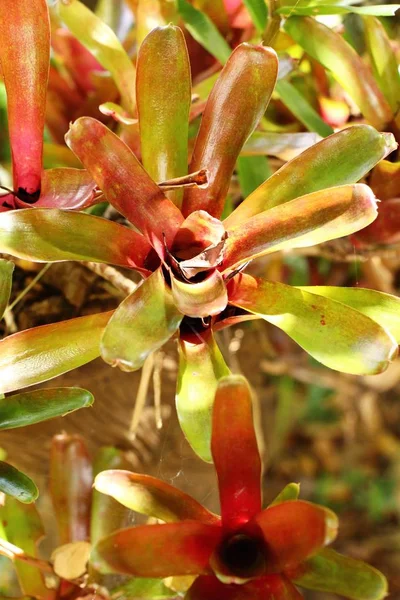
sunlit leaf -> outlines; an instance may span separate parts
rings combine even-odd
[[[38,488],[32,480],[26,475],[8,463],[0,461],[0,491],[24,503],[30,503],[35,501],[39,494]]]
[[[86,573],[88,561],[91,549],[90,543],[85,541],[78,541],[76,542],[64,544],[56,548],[51,555],[51,561],[52,561],[55,574],[67,580],[73,580],[82,576]]]
[[[376,322],[390,333],[400,345],[400,298],[389,294],[373,290],[360,288],[324,286],[314,286],[312,287],[301,287],[300,289],[340,302],[364,314]]]
[[[166,600],[171,599],[173,595],[173,591],[164,584],[162,580],[138,577],[130,580],[113,589],[112,592],[118,600],[129,600],[133,598],[137,599],[160,600]]]
[[[166,198],[160,189],[149,176],[127,145],[104,125],[95,119],[88,117],[81,117],[73,124],[66,136],[66,143],[80,159],[99,187],[104,193],[107,200],[132,223],[138,227],[156,249],[161,257],[165,254],[164,243],[170,244],[183,219],[180,211],[170,200]]]
[[[121,95],[123,106],[133,115],[135,108],[135,69],[133,64],[114,32],[97,16],[88,8],[78,0],[71,0],[67,3],[59,2],[58,7],[60,18],[74,35],[95,57],[102,66],[111,73]]]
[[[374,321],[360,312],[339,302],[277,282],[266,281],[246,275],[239,278],[238,282],[234,281],[235,287],[230,294],[230,303],[253,313],[275,325],[284,331],[314,358],[332,369],[353,374],[374,374],[383,371],[397,354],[397,344],[390,334]]]
[[[181,339],[179,348],[180,352],[179,368],[176,399],[176,404],[179,421],[185,435],[195,452],[205,461],[212,461],[211,452],[212,411],[215,393],[219,379],[229,374],[230,372],[214,339],[211,334],[204,335],[193,333],[188,341]],[[191,333],[189,328],[187,334]]]
[[[182,313],[193,318],[203,318],[218,314],[226,308],[228,301],[226,286],[223,277],[219,271],[215,270],[212,274],[207,277],[202,281],[195,283],[181,281],[173,275],[171,277],[171,287],[173,300],[178,310]]]
[[[166,285],[160,268],[149,277],[129,296],[121,303],[108,324],[103,336],[101,346],[101,353],[104,360],[113,366],[118,366],[123,370],[131,371],[139,369],[143,364],[147,356],[159,348],[171,338],[178,328],[183,316],[177,309],[172,300],[171,292]]]
[[[0,7],[0,57],[2,73],[7,92],[8,114],[8,124],[12,151],[14,190],[37,198],[41,185],[41,178],[44,122],[50,51],[50,29],[47,5],[45,0],[2,0]]]
[[[380,134],[372,127],[365,125],[357,125],[345,129],[332,135],[311,147],[285,165],[280,169],[243,202],[225,221],[226,227],[241,224],[247,218],[265,210],[286,202],[303,195],[340,185],[355,183],[371,170],[373,166],[398,147],[392,134]]]
[[[206,523],[213,523],[218,522],[219,518],[208,511],[190,496],[176,488],[154,477],[122,470],[109,470],[99,473],[95,479],[94,485],[95,489],[114,498],[123,505],[139,513],[168,522],[187,520],[194,520]]]
[[[194,39],[210,52],[222,65],[226,62],[230,56],[231,50],[224,38],[219,32],[217,28],[208,16],[203,12],[197,9],[186,0],[177,0],[177,4],[180,15],[185,23],[187,29]]]
[[[55,209],[35,209],[9,211],[0,215],[0,251],[22,258],[38,262],[53,262],[71,260],[92,261],[113,264],[133,268],[143,268],[144,261],[152,248],[142,235],[117,223],[101,218],[86,214]],[[101,239],[105,243],[98,243]]]
[[[207,167],[208,173],[208,185],[205,189],[194,188],[185,191],[183,211],[186,216],[196,210],[204,209],[213,216],[219,218],[222,212],[232,173],[238,156],[244,143],[252,132],[265,112],[277,78],[278,64],[276,53],[270,48],[241,44],[235,49],[221,73],[208,99],[197,138],[190,167],[191,172]]]
[[[81,317],[58,323],[37,327],[11,335],[0,341],[0,392],[4,393],[45,381],[85,364],[98,357],[100,353],[100,341],[105,327],[113,312],[102,313]]]
[[[178,11],[176,3],[169,0],[129,0],[136,3],[135,11],[136,21],[136,41],[139,48],[146,36],[156,27],[162,27],[172,23],[172,24],[177,25],[179,18]]]
[[[273,506],[282,502],[288,501],[292,501],[297,500],[300,492],[300,484],[295,483],[291,483],[286,485],[282,491],[276,496],[269,506]]]
[[[91,491],[93,480],[91,463],[85,443],[81,436],[63,433],[53,437],[50,458],[50,492],[57,523],[59,538],[62,544],[87,540],[89,536],[91,496]]]
[[[369,54],[371,61],[374,75],[380,87],[391,107],[393,113],[395,116],[400,106],[400,76],[396,57],[392,47],[391,42],[381,21],[373,16],[368,16],[363,18],[365,37]],[[397,5],[388,5],[392,10]],[[357,7],[360,8],[371,8],[373,7]],[[396,7],[400,9],[400,4]],[[373,8],[382,8],[381,6]]]
[[[326,68],[330,70],[335,78],[349,94],[357,105],[366,119],[378,129],[382,130],[390,122],[392,115],[390,107],[378,86],[369,69],[356,52],[339,34],[311,17],[298,17],[292,16],[285,22],[285,29],[294,40],[313,58],[318,61]]]
[[[220,497],[222,521],[224,528],[234,528],[250,519],[261,510],[261,461],[254,429],[251,391],[249,385],[244,377],[235,375],[222,378],[218,383],[213,410],[212,427],[212,454],[218,478]]]
[[[0,319],[1,319],[6,309],[8,303],[11,291],[12,281],[12,276],[14,268],[14,264],[10,261],[0,259]]]
[[[326,15],[347,14],[352,13],[362,15],[387,16],[394,16],[396,12],[400,7],[398,4],[385,4],[372,6],[368,5],[364,6],[345,6],[333,3],[331,4],[323,4],[315,1],[306,6],[297,5],[280,7],[276,12],[283,15],[288,16],[296,15],[297,16],[311,16]]]
[[[143,165],[149,174],[156,182],[160,182],[185,175],[187,171],[188,159],[188,123],[191,100],[191,81],[189,60],[183,33],[179,28],[169,25],[162,28],[153,29],[141,45],[137,62],[137,99],[140,129],[141,152]],[[167,195],[179,206],[182,201],[183,191],[179,189]]]
[[[307,247],[351,234],[370,224],[377,216],[376,198],[370,188],[362,183],[326,189],[303,196],[254,216],[236,227],[228,230],[228,237],[226,241],[223,268],[229,268],[256,257],[282,249]]]
[[[243,0],[243,4],[246,6],[257,29],[259,33],[263,33],[265,29],[267,22],[268,12],[267,7],[266,0]]]
[[[277,82],[276,87],[276,91],[285,105],[308,130],[316,133],[323,137],[330,136],[333,132],[333,130],[319,115],[304,96],[299,92],[295,86],[288,81],[282,80]]]
[[[337,594],[353,600],[382,600],[387,594],[387,582],[384,576],[377,570],[363,562],[340,554],[330,549],[324,549],[288,574],[297,584],[308,589]]]
[[[255,131],[245,144],[241,152],[241,157],[261,155],[276,156],[286,162],[292,159],[321,140],[321,137],[315,133],[310,132],[292,133],[275,133]],[[263,181],[261,181],[259,185],[265,181],[269,177],[265,177]]]
[[[208,562],[211,554],[221,538],[221,529],[219,525],[206,524],[194,521],[181,521],[183,522],[157,525],[148,525],[132,527],[118,531],[100,541],[93,550],[91,560],[97,570],[104,573],[116,572],[143,577],[167,577],[177,575],[194,575],[207,571]]]

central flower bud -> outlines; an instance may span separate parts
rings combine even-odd
[[[223,223],[206,212],[200,210],[191,214],[181,225],[170,248],[166,250],[165,266],[169,269],[172,293],[175,305],[185,315],[192,318],[204,318],[218,314],[226,308],[228,300],[226,286],[222,274],[218,271],[218,267],[222,262],[226,234]]]

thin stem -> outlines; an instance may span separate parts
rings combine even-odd
[[[154,366],[154,354],[150,354],[145,361],[142,368],[141,377],[135,405],[129,429],[130,437],[135,437],[137,428],[141,418],[143,409],[145,405],[149,386]]]
[[[47,263],[38,273],[34,278],[21,292],[15,299],[7,308],[7,311],[12,311],[14,308],[25,296],[35,285],[44,275],[50,267],[52,263]]]
[[[125,277],[116,269],[110,266],[105,264],[89,261],[87,262],[83,262],[82,264],[95,273],[111,283],[117,289],[123,292],[124,294],[129,295],[137,288],[138,284]]]

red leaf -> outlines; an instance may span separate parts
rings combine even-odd
[[[302,596],[289,580],[278,575],[270,575],[249,582],[243,585],[225,584],[220,581],[214,576],[201,576],[197,578],[185,596],[185,600],[301,600]]]

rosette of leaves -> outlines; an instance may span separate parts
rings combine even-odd
[[[178,27],[155,28],[144,40],[137,61],[136,95],[139,121],[142,164],[119,137],[94,118],[82,117],[72,125],[65,139],[107,200],[133,225],[134,229],[90,215],[55,209],[30,209],[7,212],[0,216],[0,251],[35,261],[89,260],[135,269],[143,274],[144,282],[113,312],[87,316],[15,334],[0,342],[0,378],[3,393],[40,382],[81,365],[101,354],[105,361],[126,370],[139,369],[149,355],[173,337],[179,337],[180,363],[177,390],[178,417],[189,442],[203,458],[210,461],[211,410],[217,381],[229,371],[215,342],[214,332],[232,324],[260,317],[281,328],[317,360],[333,369],[356,374],[376,373],[384,370],[396,353],[400,328],[397,298],[369,290],[322,287],[301,289],[253,277],[242,272],[249,261],[275,251],[308,246],[354,233],[376,219],[376,199],[368,186],[355,183],[397,146],[392,137],[365,125],[351,127],[326,138],[290,161],[245,199],[224,221],[220,220],[238,154],[265,111],[276,81],[279,62],[273,49],[243,43],[234,50],[208,97],[188,171],[188,118],[191,102],[190,70],[184,38]],[[198,172],[207,173],[207,183],[200,185]]]
[[[55,388],[53,389],[40,390],[7,396],[0,394],[0,430],[4,430],[27,426],[59,416],[63,416],[77,409],[93,405],[93,396],[85,390],[78,388]],[[24,503],[31,503],[37,498],[39,493],[35,484],[29,477],[7,462],[0,461],[0,491]],[[14,266],[11,261],[0,260],[0,320],[6,309],[11,291],[12,277]]]

